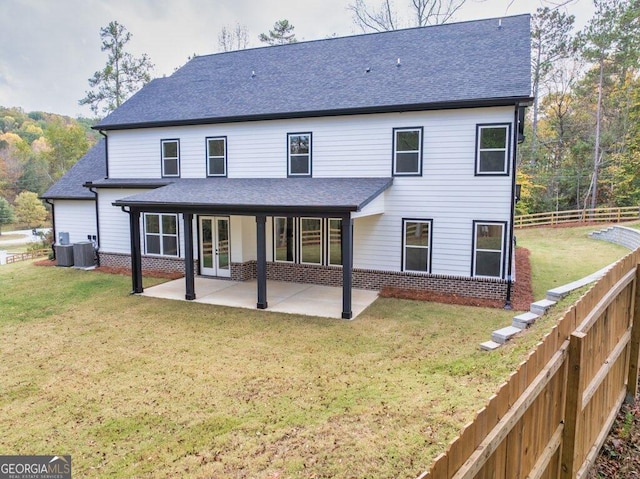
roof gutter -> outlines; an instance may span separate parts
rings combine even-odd
[[[272,120],[295,119],[334,116],[341,116],[388,113],[400,113],[405,112],[488,107],[503,106],[511,106],[515,103],[522,105],[532,104],[533,98],[529,96],[522,97],[509,97],[471,100],[448,101],[429,103],[423,103],[400,105],[385,105],[373,107],[348,108],[340,109],[271,113],[217,117],[208,117],[178,120],[162,120],[133,123],[109,124],[98,124],[91,128],[101,131],[165,127],[178,126],[187,126],[208,124],[231,123]]]

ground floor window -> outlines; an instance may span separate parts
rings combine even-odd
[[[276,261],[287,262],[295,262],[295,218],[279,217],[275,217],[273,221],[274,227],[274,257]]]
[[[177,214],[166,214],[144,213],[144,227],[145,253],[149,254],[167,256],[178,256],[178,241]]]
[[[473,257],[472,275],[477,276],[503,278],[503,273],[506,223],[500,222],[474,222]]]
[[[420,219],[403,219],[403,260],[402,267],[403,271],[430,272],[431,260],[431,240],[432,220]]]
[[[341,219],[306,217],[299,218],[289,217],[273,217],[274,251],[273,256],[275,261],[282,262],[291,262],[324,265],[342,265],[341,234]]]

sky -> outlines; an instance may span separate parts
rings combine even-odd
[[[219,52],[218,35],[223,27],[232,27],[239,23],[248,27],[251,47],[263,46],[257,39],[260,33],[269,31],[277,20],[286,19],[295,26],[296,38],[301,41],[359,34],[363,32],[354,22],[348,5],[356,0],[5,0],[0,0],[0,106],[22,108],[25,112],[42,111],[72,116],[94,117],[88,106],[80,106],[78,102],[89,88],[88,79],[105,66],[108,54],[101,51],[100,29],[114,20],[126,27],[133,37],[126,47],[136,57],[146,52],[154,65],[153,77],[169,76],[195,54],[202,55]],[[535,12],[538,6],[551,6],[568,0],[467,0],[455,17],[455,22]],[[569,0],[563,9],[576,16],[576,24],[581,28],[593,14],[592,0]],[[394,0],[398,12],[408,10],[409,0]],[[377,6],[381,0],[367,0],[368,5]]]

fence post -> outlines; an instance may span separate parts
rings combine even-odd
[[[632,321],[631,339],[629,347],[629,364],[626,402],[634,404],[638,393],[638,382],[640,347],[640,265],[636,265],[635,296],[633,316]]]
[[[577,433],[577,428],[582,410],[583,380],[581,368],[583,361],[585,332],[575,332],[571,335],[568,353],[568,367],[564,419],[564,427],[561,460],[561,466],[560,477],[563,479],[574,479],[576,452],[576,444],[578,440]]]

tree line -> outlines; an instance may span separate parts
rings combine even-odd
[[[594,0],[595,13],[582,30],[575,30],[575,16],[549,8],[539,8],[532,19],[532,80],[535,100],[527,118],[527,141],[519,150],[519,181],[523,186],[523,196],[518,209],[523,213],[605,206],[630,206],[640,204],[640,0]]]

